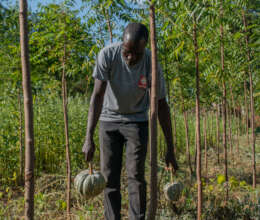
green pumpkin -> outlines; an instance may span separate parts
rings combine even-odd
[[[176,182],[166,184],[164,187],[164,192],[166,199],[168,199],[170,201],[174,201],[174,202],[178,201],[181,195],[183,188],[183,187],[182,183],[175,181]]]
[[[92,171],[91,175],[89,170],[83,170],[75,177],[74,181],[74,185],[76,189],[85,199],[89,199],[94,197],[101,193],[104,189],[106,185],[106,184],[105,180],[103,176],[100,172],[94,171]]]

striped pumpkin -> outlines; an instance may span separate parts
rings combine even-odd
[[[166,199],[168,199],[170,201],[174,201],[174,202],[178,201],[181,195],[183,188],[183,187],[182,183],[175,181],[176,182],[166,184],[164,187],[164,192]]]
[[[94,197],[101,193],[104,189],[106,185],[106,184],[105,180],[103,176],[100,172],[94,171],[90,172],[90,170],[83,170],[75,177],[74,181],[74,185],[76,189],[85,199],[89,199]]]

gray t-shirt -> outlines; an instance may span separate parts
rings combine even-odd
[[[98,55],[93,73],[93,77],[102,81],[107,81],[107,87],[105,93],[102,111],[100,118],[101,121],[108,121],[119,122],[123,121],[130,122],[139,122],[148,120],[149,98],[149,87],[151,80],[151,52],[146,48],[143,58],[138,63],[133,66],[128,66],[125,61],[122,55],[122,43],[114,43],[102,49]],[[162,71],[158,64],[159,80],[159,87],[158,98],[160,99],[165,97],[165,83]]]

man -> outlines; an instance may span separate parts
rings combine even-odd
[[[95,128],[99,118],[100,122],[99,132],[101,171],[107,181],[107,185],[104,191],[105,202],[104,200],[105,216],[105,220],[119,220],[121,207],[120,180],[123,148],[125,145],[126,157],[126,167],[128,183],[129,203],[129,220],[144,220],[146,208],[146,185],[144,171],[148,137],[148,119],[149,97],[149,83],[151,80],[151,54],[146,48],[148,40],[148,30],[143,24],[137,23],[130,23],[125,29],[123,35],[123,43],[114,43],[102,49],[98,56],[93,74],[95,81],[94,90],[91,99],[88,117],[88,121],[86,139],[82,150],[85,154],[86,161],[91,161],[94,155],[95,147],[93,137]],[[165,83],[161,69],[159,67],[159,86],[158,117],[166,139],[167,145],[165,160],[167,166],[171,165],[176,171],[178,167],[175,157],[173,147],[171,122],[169,108],[165,98]]]

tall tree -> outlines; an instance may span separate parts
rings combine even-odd
[[[20,33],[21,55],[22,66],[23,82],[24,104],[25,126],[25,211],[24,215],[26,220],[30,220],[34,219],[34,156],[34,144],[33,121],[33,109],[31,87],[29,56],[29,48],[27,14],[27,0],[20,0],[20,14],[19,18],[20,22]]]
[[[220,163],[219,158],[219,153],[220,149],[219,151],[220,143],[220,138],[219,125],[219,121],[220,109],[220,105],[221,104],[217,103],[216,116],[216,129],[217,127],[216,132],[217,132],[216,134],[217,138],[216,136],[217,143],[216,141],[217,147],[217,160],[218,164]]]
[[[224,39],[223,20],[223,0],[221,0],[220,5],[220,44],[221,62],[222,81],[223,93],[222,107],[223,127],[223,137],[224,155],[224,169],[225,181],[228,182],[228,168],[227,149],[227,142],[226,137],[227,139],[226,130],[226,126],[227,122],[226,117],[226,109],[227,111],[226,102],[226,84],[224,74]],[[228,199],[228,187],[226,187],[226,192],[225,201],[229,200]]]
[[[255,149],[255,119],[254,106],[253,87],[253,83],[251,67],[250,63],[251,61],[251,55],[249,45],[249,37],[247,21],[244,10],[242,10],[243,21],[244,25],[245,35],[245,40],[247,53],[248,67],[249,78],[250,86],[250,97],[251,115],[251,119],[252,141],[251,139],[252,147],[252,172],[253,188],[256,188],[256,168]]]
[[[205,109],[204,114],[203,121],[204,137],[204,154],[205,170],[205,177],[207,180],[208,172],[208,164],[207,149],[208,148],[207,143],[207,113]]]
[[[197,220],[201,220],[202,210],[202,192],[201,171],[201,146],[200,125],[200,84],[199,63],[199,54],[198,50],[197,33],[197,21],[195,13],[193,13],[193,40],[194,48],[195,62],[196,82],[196,143],[197,155],[196,160],[197,166],[196,164],[197,184],[198,197],[197,212]]]
[[[157,64],[157,47],[156,40],[155,17],[155,9],[153,3],[151,3],[150,8],[150,37],[151,41],[152,63],[152,71],[151,94],[151,99],[150,104],[151,102],[150,117],[150,161],[151,165],[150,184],[150,190],[151,194],[150,205],[148,215],[148,220],[154,220],[156,215],[157,207],[157,128],[158,106],[158,99],[157,95],[158,93]]]
[[[189,128],[187,116],[187,112],[184,106],[184,100],[182,95],[181,99],[182,97],[182,108],[184,120],[185,129],[185,133],[186,147],[186,160],[187,164],[189,167],[190,175],[192,175],[192,169],[191,158],[190,151],[189,134]]]
[[[66,62],[67,56],[66,45],[67,41],[66,32],[66,24],[65,13],[63,12],[64,17],[63,20],[63,39],[64,37],[63,48],[62,67],[62,97],[63,103],[64,123],[64,129],[66,145],[66,158],[67,186],[67,219],[70,220],[70,212],[71,200],[70,202],[71,196],[71,167],[70,156],[69,137],[68,114],[67,105],[68,104],[67,97],[67,90],[66,71]]]
[[[245,122],[246,133],[247,137],[247,143],[249,146],[249,112],[248,108],[247,93],[247,72],[245,71],[244,87],[244,101],[245,111],[246,113],[244,118]]]

